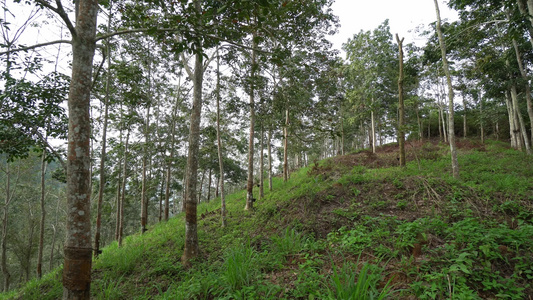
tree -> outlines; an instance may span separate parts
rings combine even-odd
[[[401,41],[397,33],[396,38],[398,44],[399,50],[399,76],[398,80],[399,100],[399,110],[398,133],[398,140],[400,155],[400,166],[405,167],[406,162],[405,151],[405,133],[404,128],[405,124],[404,101],[403,80],[404,82],[403,57],[403,37]]]
[[[459,178],[459,167],[457,159],[457,152],[455,140],[454,121],[454,105],[453,107],[454,93],[451,75],[446,55],[446,45],[443,37],[441,25],[441,21],[439,8],[437,0],[434,0],[437,18],[437,24],[436,28],[439,40],[442,58],[443,68],[446,75],[447,83],[448,87],[449,111],[448,129],[449,141],[451,153],[452,167],[452,171],[454,178]]]

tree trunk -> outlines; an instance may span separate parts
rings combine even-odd
[[[288,128],[290,123],[289,116],[289,110],[287,107],[286,112],[286,117],[284,131],[284,158],[283,165],[283,178],[284,182],[288,182],[288,172],[289,174],[288,167],[289,169],[288,162]],[[326,146],[325,153],[325,157],[327,157],[327,148]]]
[[[120,200],[119,211],[120,218],[119,219],[118,242],[118,246],[121,247],[122,245],[123,236],[124,220],[124,211],[125,193],[125,189],[128,176],[127,172],[128,170],[127,165],[128,167],[128,151],[130,131],[128,130],[126,137],[125,147],[124,152],[124,156],[122,180],[122,191]]]
[[[513,104],[514,110],[518,118],[520,131],[522,134],[523,142],[525,146],[527,155],[531,155],[532,153],[526,128],[522,115],[519,109],[517,90],[516,85],[512,83],[511,90],[511,97]]]
[[[7,265],[7,240],[8,218],[9,214],[8,211],[10,202],[12,197],[11,184],[10,164],[7,160],[6,165],[6,190],[5,188],[6,196],[5,201],[3,209],[2,230],[1,253],[1,266],[3,277],[3,292],[7,292],[9,290],[10,278],[10,274]]]
[[[530,141],[533,142],[533,106],[531,96],[531,91],[530,84],[527,72],[522,60],[520,51],[519,50],[518,45],[515,39],[512,40],[514,50],[515,48],[515,53],[521,76],[525,83],[526,98],[527,110],[530,122],[531,138],[530,140],[526,142],[526,149],[528,144],[531,145]],[[527,136],[527,131],[525,131],[525,140],[529,139]]]
[[[254,88],[255,72],[257,67],[256,62],[256,49],[257,45],[256,40],[256,35],[254,32],[252,39],[252,55],[251,59],[250,90],[249,100],[250,110],[250,119],[249,142],[248,161],[247,184],[247,194],[246,201],[245,210],[253,210],[253,184],[253,174],[254,144],[255,107],[254,99],[255,87]]]
[[[46,193],[45,188],[45,177],[47,165],[46,162],[46,152],[43,150],[41,162],[41,203],[41,218],[40,223],[39,246],[38,254],[37,269],[37,277],[40,279],[42,276],[42,266],[43,254],[44,242],[45,220],[46,215],[45,204],[45,197]]]
[[[200,128],[202,104],[202,94],[204,67],[203,66],[203,57],[201,53],[195,54],[195,65],[194,74],[190,75],[193,82],[193,104],[191,113],[190,124],[189,145],[187,163],[186,198],[184,199],[185,205],[185,238],[184,253],[182,257],[182,263],[186,266],[190,266],[190,260],[198,256],[199,250],[197,228],[197,183],[200,135]],[[194,0],[193,2],[197,14],[201,14],[202,10],[200,0]],[[202,45],[200,41],[196,41],[196,48],[198,52],[202,49]]]
[[[209,168],[208,182],[207,195],[207,203],[211,202],[210,201],[211,193],[212,175],[212,168]]]
[[[89,112],[90,106],[90,93],[92,77],[92,65],[96,44],[95,39],[98,2],[90,0],[79,0],[75,28],[72,33],[72,73],[68,101],[69,124],[68,135],[67,186],[67,231],[64,249],[63,282],[63,299],[89,299],[90,295],[92,256],[90,205],[90,144],[91,124]]]
[[[268,143],[267,147],[268,155],[268,173],[269,187],[269,191],[272,191],[273,189],[272,185],[273,181],[272,166],[272,151],[271,147],[272,131],[271,126],[269,126],[268,137]]]
[[[484,143],[484,136],[485,136],[484,132],[484,128],[483,111],[483,103],[482,99],[483,99],[481,95],[479,95],[479,102],[480,120],[480,129],[481,139],[481,143]]]
[[[207,171],[205,169],[202,173],[202,174],[198,191],[198,203],[200,203],[202,202],[201,198],[202,200],[203,189],[205,177]]]
[[[118,155],[117,175],[118,173],[117,183],[116,204],[116,214],[115,235],[115,240],[117,240],[117,242],[119,238],[120,216],[120,211],[121,195],[122,173],[122,161],[120,157]],[[120,129],[119,138],[119,144],[122,144],[122,129]]]
[[[522,151],[518,128],[516,127],[517,121],[516,123],[515,116],[516,116],[511,98],[511,94],[510,91],[506,91],[505,95],[507,111],[508,111],[509,125],[510,132],[511,146],[513,148]]]
[[[260,137],[260,168],[259,189],[259,199],[263,199],[264,197],[264,130],[263,123],[261,120]]]
[[[53,267],[54,252],[56,236],[57,232],[56,227],[58,225],[58,221],[60,204],[61,204],[60,197],[58,196],[55,215],[55,221],[52,225],[53,232],[51,246],[50,260],[49,267],[49,271],[52,271]]]
[[[454,178],[459,179],[459,167],[457,157],[457,151],[455,142],[454,123],[454,108],[453,106],[454,94],[451,75],[449,68],[447,59],[446,54],[446,46],[442,32],[441,26],[441,22],[440,13],[437,0],[434,0],[437,18],[437,32],[442,55],[443,67],[446,76],[448,88],[449,108],[448,132],[450,149],[451,151],[452,171]]]
[[[147,178],[147,169],[148,149],[148,145],[150,142],[149,136],[150,112],[151,107],[149,103],[147,110],[146,120],[144,133],[145,137],[145,141],[143,153],[142,166],[142,181],[141,204],[141,234],[145,233],[147,230],[146,225],[147,227],[148,213],[148,204],[147,191],[148,187]]]
[[[404,79],[403,66],[403,51],[402,44],[405,38],[400,39],[397,33],[396,38],[398,44],[399,50],[399,77],[398,81],[399,97],[399,116],[398,135],[400,155],[400,166],[405,167],[406,163],[405,150],[405,123],[404,102],[404,98],[403,83]]]
[[[462,98],[464,110],[463,119],[463,137],[466,138],[467,136],[467,118],[466,114],[467,110],[467,103],[466,98],[463,92],[462,94]]]
[[[216,102],[217,116],[216,125],[218,158],[219,162],[219,181],[217,187],[218,192],[218,186],[220,187],[221,207],[221,219],[222,227],[225,227],[227,225],[226,216],[226,206],[224,188],[224,169],[222,148],[220,126],[220,97],[221,99],[220,90],[220,56],[217,55],[217,72],[216,95]]]

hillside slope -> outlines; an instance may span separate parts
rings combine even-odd
[[[408,166],[404,169],[397,167],[396,146],[381,147],[377,154],[361,152],[328,159],[294,173],[286,184],[276,177],[272,192],[266,192],[266,198],[256,202],[256,211],[244,211],[245,192],[241,192],[228,196],[228,227],[220,228],[219,201],[199,205],[199,232],[201,255],[188,270],[180,264],[184,234],[183,216],[179,215],[168,222],[154,226],[144,235],[129,236],[120,250],[115,243],[104,249],[103,253],[94,263],[92,291],[93,299],[500,299],[533,299],[533,159],[498,142],[490,142],[485,145],[463,139],[458,143],[461,180],[452,179],[448,147],[437,143],[411,143],[408,152]],[[39,281],[33,281],[19,291],[1,295],[0,299],[57,299],[61,297],[60,269]]]

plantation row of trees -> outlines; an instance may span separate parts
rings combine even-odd
[[[451,23],[437,22],[419,33],[428,39],[424,47],[404,43],[400,36],[393,39],[387,19],[376,29],[357,33],[343,45],[347,60],[342,60],[326,38],[337,30],[338,23],[330,8],[332,0],[286,1],[271,0],[207,1],[76,1],[72,4],[57,1],[35,0],[23,3],[2,1],[2,78],[0,112],[2,231],[0,268],[4,291],[17,285],[63,262],[64,299],[84,299],[89,297],[91,261],[103,246],[135,232],[149,230],[151,224],[166,220],[172,215],[185,210],[186,244],[182,261],[186,266],[198,253],[197,203],[221,198],[221,226],[225,226],[225,192],[247,185],[246,209],[253,210],[254,197],[260,197],[276,174],[287,180],[292,170],[324,158],[368,147],[373,149],[404,135],[410,140],[438,137],[453,146],[453,135],[488,137],[510,140],[512,147],[530,152],[533,118],[528,72],[531,61],[532,32],[531,1],[449,1],[461,18]],[[59,19],[69,38],[32,46],[22,41],[26,29],[51,26]],[[446,73],[442,67],[443,57],[450,64],[450,89],[446,90]],[[13,12],[22,7],[30,13],[24,21],[17,20]],[[61,71],[61,63],[65,55],[71,63],[68,75]],[[68,138],[67,151],[57,142]]]

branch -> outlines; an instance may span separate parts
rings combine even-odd
[[[51,45],[64,43],[69,44],[71,44],[71,41],[67,40],[58,40],[54,41],[43,43],[25,47],[14,49],[9,50],[1,52],[0,51],[0,55],[4,55],[6,54],[18,52],[23,51],[31,50],[37,48],[43,47]]]
[[[180,54],[182,61],[184,65],[184,67],[188,75],[192,80],[193,78],[193,73],[187,61],[183,52],[180,53]]]
[[[97,80],[99,76],[106,59],[106,51],[102,51],[102,60],[100,64],[99,65],[92,82],[91,89],[90,88],[91,92],[93,90]]]
[[[57,8],[52,6],[47,2],[43,0],[34,0],[37,4],[50,10],[57,14],[64,22],[67,27],[73,36],[76,36],[76,32],[74,27],[64,9],[62,5],[60,0],[56,0],[56,4],[59,6]]]
[[[96,42],[113,36],[131,33],[140,33],[155,30],[152,28],[139,28],[135,29],[128,29],[114,32],[100,35],[96,37]],[[211,38],[219,41],[228,43],[229,44],[242,49],[253,50],[255,48],[249,46],[243,45],[230,40],[215,36],[207,34],[203,34],[202,36]],[[157,28],[156,31],[163,32],[182,32],[185,30],[174,28]],[[259,49],[255,49],[258,52],[266,54],[274,54],[271,52]],[[190,32],[192,31],[187,31]]]
[[[205,72],[207,68],[212,61],[216,56],[216,55],[218,52],[219,47],[216,48],[216,49],[208,60],[209,61],[206,61],[203,67],[203,72]]]

